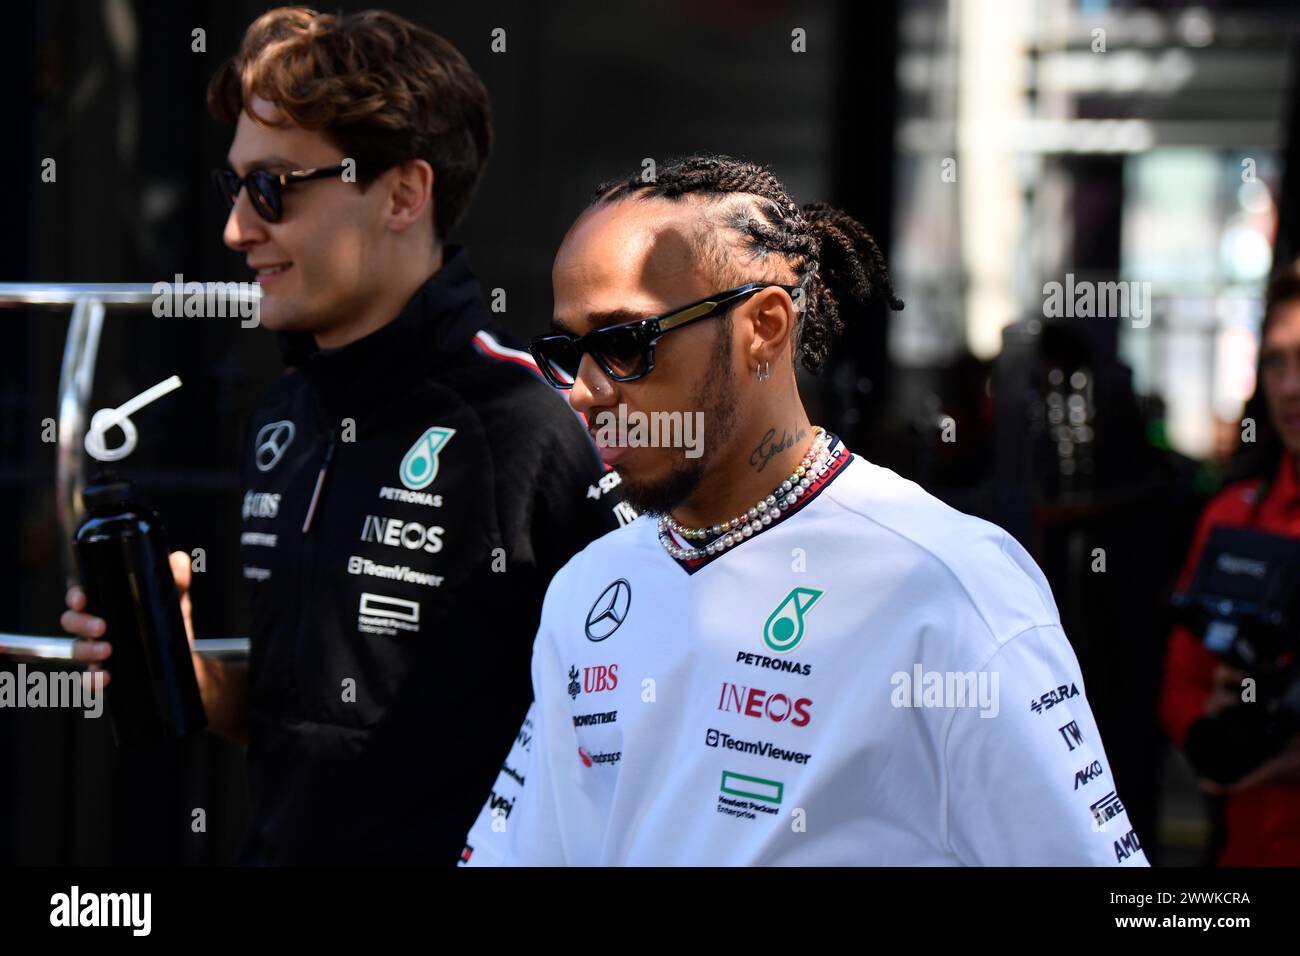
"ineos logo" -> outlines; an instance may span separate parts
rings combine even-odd
[[[803,697],[793,699],[783,693],[770,693],[760,689],[723,682],[717,710],[737,713],[752,717],[765,717],[776,723],[790,722],[792,726],[801,727],[809,725],[813,700]]]

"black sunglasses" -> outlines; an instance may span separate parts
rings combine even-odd
[[[277,222],[283,217],[283,191],[288,185],[336,176],[349,167],[349,163],[341,163],[334,166],[292,171],[285,173],[274,173],[261,169],[252,170],[247,176],[241,177],[230,168],[215,169],[212,174],[213,180],[229,208],[233,208],[241,187],[247,187],[251,203],[260,217],[269,222]]]
[[[552,386],[562,389],[572,388],[583,353],[591,354],[610,378],[618,382],[630,382],[643,377],[654,369],[654,344],[666,334],[694,322],[717,316],[746,296],[775,285],[793,294],[799,287],[762,282],[754,282],[716,294],[661,315],[593,330],[578,338],[564,332],[534,337],[529,344],[529,350]]]

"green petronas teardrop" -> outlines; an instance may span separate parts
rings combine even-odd
[[[804,634],[804,617],[812,608],[824,593],[820,590],[800,587],[793,588],[767,619],[764,628],[764,641],[769,648],[779,653],[789,652],[799,644]]]
[[[428,429],[406,454],[401,462],[399,474],[403,485],[410,490],[421,490],[431,484],[438,471],[438,452],[455,433],[454,429],[434,426]]]

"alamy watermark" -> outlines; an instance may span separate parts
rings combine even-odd
[[[72,708],[84,710],[83,718],[99,718],[104,711],[103,671],[47,671],[40,669],[28,670],[24,663],[18,663],[15,673],[0,670],[0,708]]]
[[[982,718],[996,717],[999,711],[999,674],[995,671],[964,672],[946,671],[925,671],[920,663],[915,663],[912,672],[896,671],[891,677],[891,704],[895,707],[973,708],[978,707]]]
[[[149,936],[151,931],[151,911],[152,895],[148,892],[82,892],[79,885],[73,884],[67,893],[56,893],[51,896],[50,925],[54,927],[116,927],[131,928],[133,936]]]
[[[659,411],[651,412],[629,411],[625,403],[619,403],[616,413],[610,410],[602,411],[595,416],[594,434],[598,443],[608,447],[680,447],[686,449],[685,458],[697,458],[702,455],[704,435],[704,412]]]
[[[260,288],[257,283],[243,282],[211,282],[185,281],[182,274],[176,273],[173,283],[155,282],[151,290],[155,297],[152,306],[153,316],[161,318],[193,317],[198,318],[241,318],[241,328],[255,327],[260,324]]]
[[[1065,282],[1050,281],[1044,284],[1042,292],[1044,297],[1042,312],[1045,318],[1075,318],[1109,317],[1130,319],[1134,328],[1146,328],[1151,322],[1151,283],[1132,281],[1096,282],[1086,280],[1076,281],[1074,273],[1066,273]]]

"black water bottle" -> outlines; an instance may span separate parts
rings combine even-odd
[[[137,496],[131,483],[104,475],[82,493],[87,514],[75,534],[75,549],[86,600],[86,611],[107,620],[112,653],[107,663],[112,678],[104,693],[118,746],[175,739],[204,729],[206,721],[162,526],[158,515]]]

